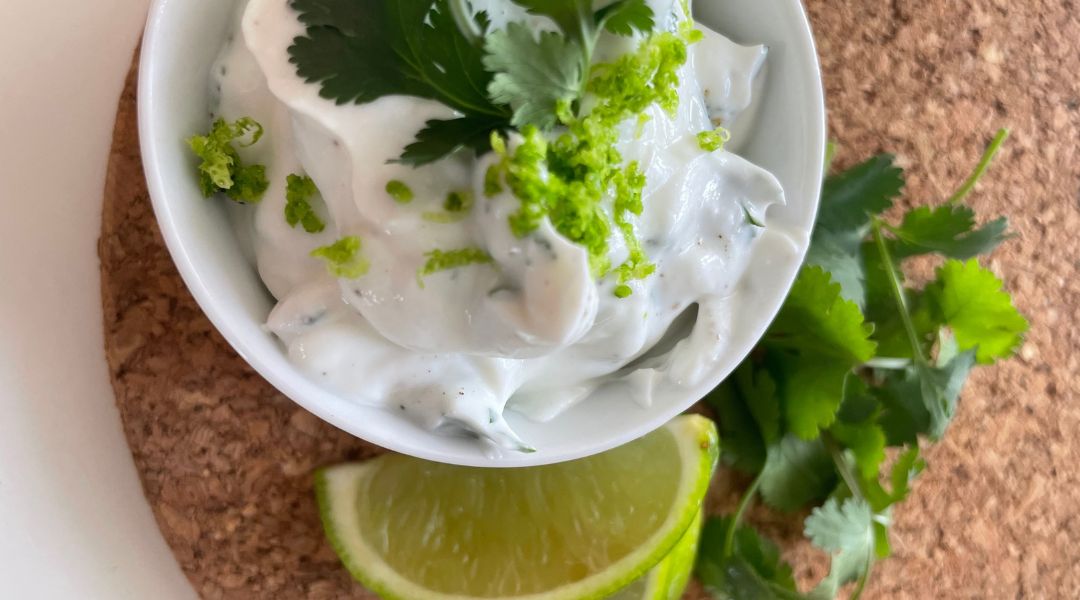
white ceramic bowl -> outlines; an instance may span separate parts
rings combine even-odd
[[[697,388],[673,391],[646,409],[613,394],[598,393],[550,422],[538,425],[510,412],[509,423],[539,451],[532,454],[505,453],[491,458],[475,441],[437,435],[421,429],[392,411],[355,404],[319,387],[294,367],[275,338],[260,328],[274,303],[251,264],[241,254],[221,202],[204,202],[197,188],[193,160],[183,140],[208,126],[208,70],[224,38],[232,0],[157,0],[152,7],[143,45],[139,96],[141,146],[149,188],[160,227],[179,271],[200,306],[237,352],[277,389],[313,413],[352,434],[392,450],[436,461],[483,466],[527,466],[570,460],[606,450],[646,434],[689,407],[728,375],[759,339],[775,315],[801,264],[817,209],[825,146],[825,115],[819,67],[806,15],[798,0],[698,0],[694,11],[699,20],[741,43],[765,43],[770,49],[763,102],[756,126],[739,153],[775,174],[785,188],[787,206],[773,206],[768,213],[769,227],[753,251],[750,267],[740,283],[728,351],[715,364],[710,379]]]

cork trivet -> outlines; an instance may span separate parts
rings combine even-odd
[[[1080,598],[1080,374],[1080,149],[1080,6],[1071,0],[814,0],[809,2],[825,73],[832,139],[839,141],[841,165],[887,149],[909,168],[908,196],[920,202],[941,201],[966,174],[996,127],[1010,126],[1014,136],[971,201],[982,215],[1009,214],[1017,237],[991,258],[988,264],[1003,277],[1034,325],[1017,359],[975,373],[947,439],[928,452],[929,467],[911,499],[895,512],[894,557],[877,566],[867,597],[884,599],[967,598]],[[348,577],[323,539],[312,497],[310,472],[319,465],[371,456],[379,451],[331,427],[289,402],[245,365],[214,330],[188,294],[166,252],[151,212],[138,153],[133,78],[129,78],[119,109],[107,181],[100,246],[107,357],[124,428],[149,501],[163,533],[185,573],[203,598],[374,598]],[[754,509],[749,519],[780,539],[803,580],[821,572],[825,563],[800,541],[801,520]],[[721,472],[709,510],[726,510],[732,500],[722,487],[737,477]],[[695,586],[686,597],[705,598]]]

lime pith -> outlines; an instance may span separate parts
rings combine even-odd
[[[715,426],[703,417],[684,416],[633,443],[599,455],[567,463],[526,469],[480,469],[438,464],[393,454],[359,464],[344,465],[318,472],[315,485],[328,538],[352,575],[387,600],[471,600],[475,598],[505,598],[517,600],[603,599],[634,581],[672,552],[698,514],[718,453]],[[678,585],[677,564],[649,586]]]

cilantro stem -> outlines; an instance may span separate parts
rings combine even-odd
[[[985,151],[980,161],[973,172],[948,201],[949,204],[954,204],[960,201],[968,195],[986,172],[1003,144],[1008,138],[1010,134],[1008,129],[1002,128],[997,133]]]
[[[906,358],[884,357],[876,357],[866,362],[863,366],[874,369],[893,370],[902,370],[910,366],[912,361]]]
[[[823,171],[826,176],[832,171],[832,165],[836,152],[836,144],[829,140],[826,145],[825,152],[824,168]]]
[[[837,470],[854,497],[866,502],[864,493],[856,475],[852,470],[850,464],[836,440],[828,432],[823,432],[821,438],[832,459]],[[858,600],[862,593],[869,579],[874,562],[874,552],[868,552],[865,568],[862,575],[858,580],[849,600]]]
[[[909,311],[901,282],[882,230],[882,222],[878,217],[874,217],[871,222],[872,234],[884,266],[891,291],[895,301],[906,333],[913,352],[914,361],[918,364],[926,364],[927,360],[923,354],[921,343]]]
[[[868,556],[866,568],[862,577],[860,577],[852,594],[849,598],[849,600],[858,600],[861,596],[869,579],[874,562],[872,555],[868,552]]]
[[[841,477],[853,495],[859,498],[863,498],[862,490],[855,473],[851,470],[850,465],[844,456],[841,448],[834,438],[826,432],[823,432],[821,437],[822,441],[829,453]]]
[[[732,518],[731,525],[726,533],[722,551],[722,557],[727,558],[733,557],[735,536],[737,530],[741,523],[745,513],[748,509],[756,495],[762,481],[762,476],[765,471],[761,471],[757,476],[746,491],[741,499],[736,511]]]
[[[472,44],[481,44],[483,39],[483,34],[476,22],[472,17],[464,0],[449,0],[449,10],[457,26],[462,33]]]
[[[427,85],[442,97],[437,99],[450,106],[463,112],[469,112],[503,118],[508,118],[508,113],[488,105],[478,105],[460,97],[444,87],[430,77],[424,65],[429,62],[429,58],[423,56],[420,48],[412,37],[406,36],[404,43],[404,49],[392,44],[392,49],[412,71],[404,74],[409,78]],[[398,10],[398,20],[404,23],[405,19],[401,12],[403,3],[395,2]],[[453,12],[453,3],[451,3],[451,12]],[[454,15],[455,22],[458,17]]]

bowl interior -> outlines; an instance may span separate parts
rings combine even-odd
[[[730,344],[713,369],[711,378],[694,390],[663,389],[651,407],[642,407],[608,387],[548,423],[537,424],[510,412],[510,424],[539,451],[532,454],[502,453],[493,457],[472,440],[431,434],[390,411],[349,402],[314,384],[292,366],[275,338],[260,328],[273,305],[253,266],[242,255],[221,202],[203,201],[193,175],[195,164],[183,140],[207,127],[208,72],[222,42],[234,2],[218,0],[157,0],[152,8],[143,47],[139,99],[141,145],[150,193],[164,238],[182,276],[200,306],[237,352],[280,391],[313,413],[352,434],[389,449],[437,461],[480,466],[527,466],[576,459],[620,445],[655,429],[699,399],[733,370],[756,342],[775,315],[801,264],[817,209],[825,145],[824,107],[818,63],[806,17],[799,0],[698,0],[694,11],[699,20],[741,43],[764,43],[770,48],[763,100],[755,129],[739,153],[775,174],[784,187],[788,205],[771,207],[768,217],[769,227],[753,250],[750,265],[734,299]]]

